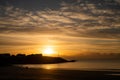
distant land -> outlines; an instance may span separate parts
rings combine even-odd
[[[56,57],[42,56],[42,54],[33,54],[27,55],[23,54],[11,55],[8,53],[3,53],[5,54],[0,54],[0,65],[6,65],[21,64],[50,64],[57,63],[70,62],[74,62],[74,60],[69,61],[60,57]]]
[[[30,55],[22,54],[12,55],[9,53],[0,53],[0,65],[6,65],[21,64],[50,64],[59,63],[70,62],[74,62],[77,60],[67,60],[67,58],[65,59],[61,57],[54,57],[46,56],[42,56],[42,54],[28,54]],[[114,60],[116,61],[120,61],[120,53],[108,53],[110,54],[102,53],[93,53],[89,54],[82,54],[76,57],[79,57],[77,58],[73,58],[78,60],[81,61],[106,61],[104,60],[108,61],[112,61]],[[68,57],[70,58],[68,59],[74,59],[72,58]]]

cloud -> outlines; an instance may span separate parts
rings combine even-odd
[[[73,3],[64,1],[59,5],[61,6],[60,8],[56,10],[52,9],[48,9],[32,11],[27,10],[19,8],[17,8],[13,6],[0,6],[0,11],[1,9],[0,16],[0,34],[15,34],[13,33],[20,34],[37,34],[39,35],[48,34],[55,35],[53,34],[64,35],[74,37],[96,38],[103,38],[116,39],[120,39],[120,18],[119,13],[120,15],[119,7],[120,9],[120,4],[118,0],[113,0],[111,1],[105,0],[99,1],[101,0],[93,0],[95,1],[89,0],[76,0],[78,1],[73,1]]]

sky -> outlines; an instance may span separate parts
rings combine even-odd
[[[0,53],[12,53],[10,54],[24,53],[28,54],[33,53],[42,53],[42,52],[46,47],[50,47],[54,49],[55,53],[60,53],[60,55],[70,55],[68,56],[78,55],[82,54],[95,52],[102,53],[120,53],[120,0],[0,0]]]

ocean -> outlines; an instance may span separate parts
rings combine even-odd
[[[120,70],[120,62],[118,61],[79,61],[75,62],[69,62],[65,63],[53,64],[30,64],[20,65],[16,65],[16,66],[28,68],[36,68],[51,69],[58,69],[73,70]]]

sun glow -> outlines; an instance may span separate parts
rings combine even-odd
[[[45,47],[42,52],[44,56],[45,55],[48,56],[52,56],[55,52],[53,48],[49,46],[47,47]]]

